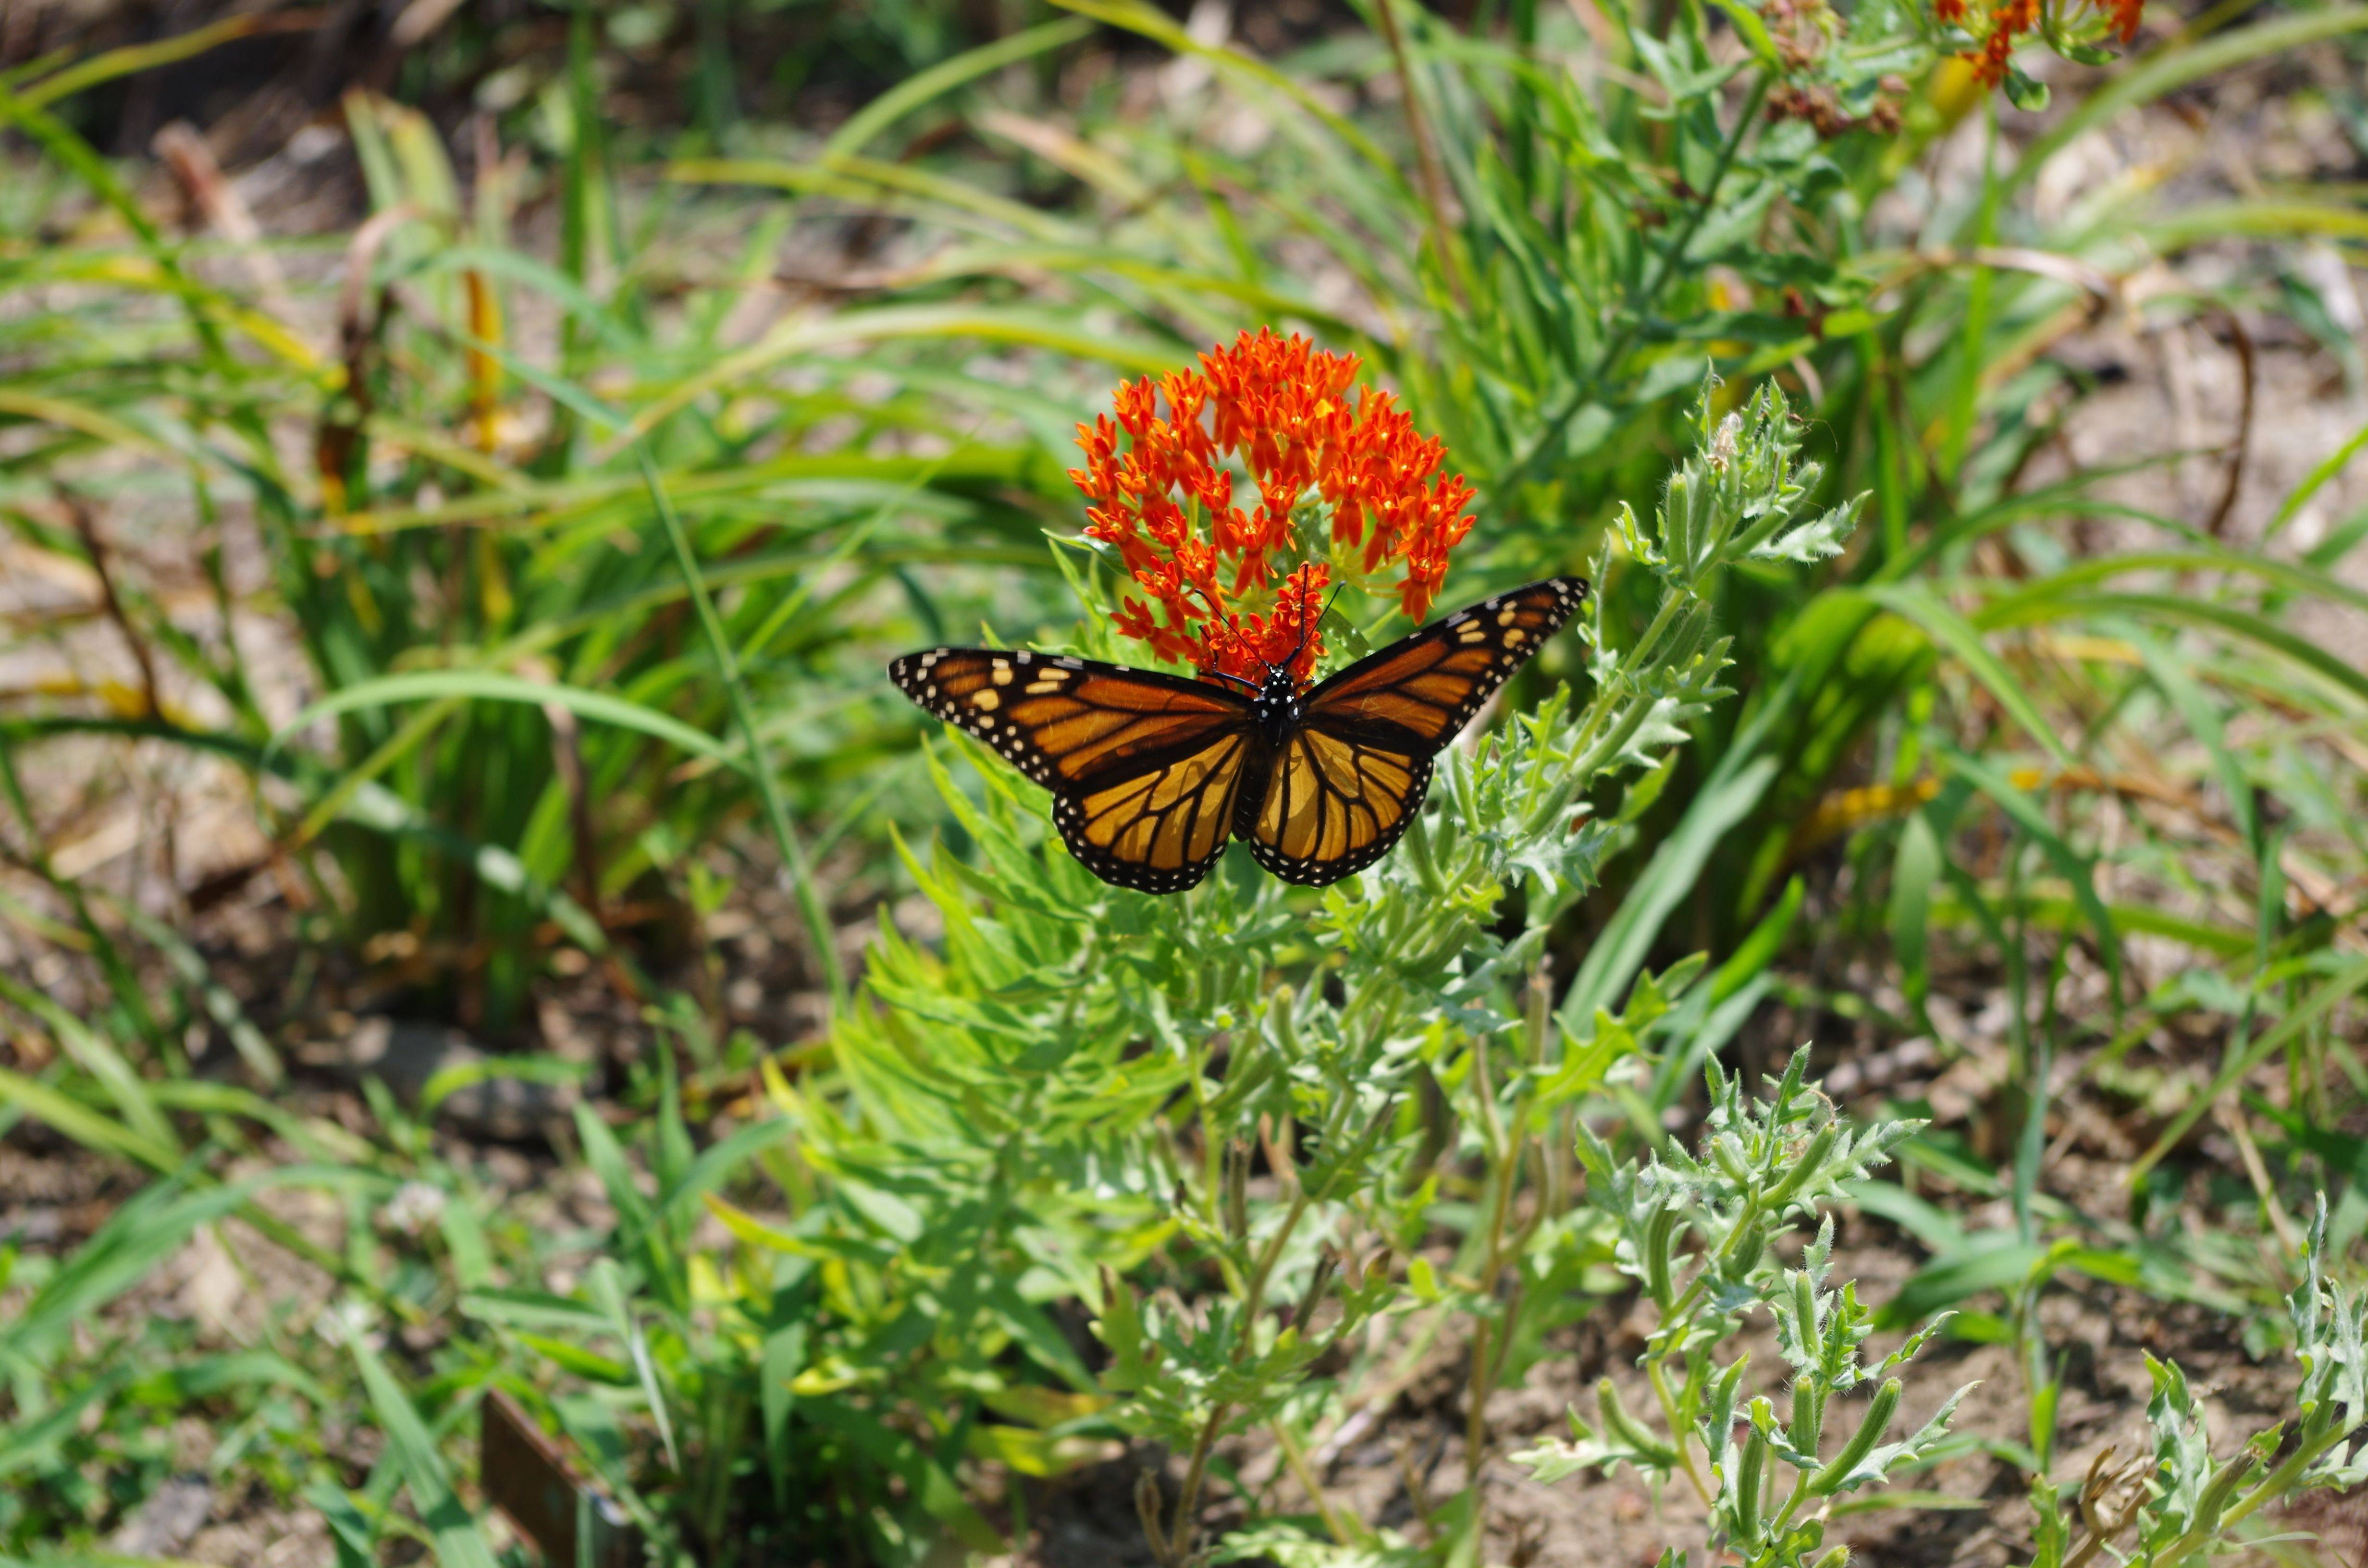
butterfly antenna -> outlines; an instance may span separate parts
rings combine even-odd
[[[1302,602],[1298,639],[1292,653],[1282,666],[1276,665],[1261,654],[1257,655],[1270,676],[1280,669],[1286,669],[1294,665],[1300,653],[1304,651],[1311,628],[1304,615],[1304,598]],[[1336,586],[1326,600],[1324,610],[1319,612],[1316,621],[1319,625],[1323,616],[1329,613],[1332,605],[1338,597],[1342,586]]]
[[[1304,615],[1304,602],[1303,598],[1301,608],[1301,623],[1298,641],[1285,666],[1294,664],[1306,645],[1311,628]],[[1316,624],[1320,625],[1321,619],[1329,613],[1333,604],[1337,599],[1343,585],[1335,586],[1323,609],[1316,619]]]

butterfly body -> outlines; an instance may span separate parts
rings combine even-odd
[[[1575,613],[1587,590],[1583,580],[1557,577],[1502,595],[1448,616],[1301,692],[1286,670],[1272,670],[1252,693],[1153,671],[1017,650],[939,648],[891,663],[889,676],[918,706],[975,735],[1053,795],[1055,826],[1072,853],[1105,881],[1150,892],[1178,892],[1199,883],[1235,835],[1269,871],[1289,881],[1323,886],[1374,863],[1397,843],[1423,802],[1435,756],[1508,677]]]
[[[1270,673],[1249,705],[1251,719],[1271,747],[1280,747],[1288,742],[1292,733],[1304,722],[1304,711],[1296,683],[1287,670],[1279,669]]]

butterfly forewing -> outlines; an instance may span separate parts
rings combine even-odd
[[[1269,872],[1292,882],[1326,885],[1377,861],[1397,843],[1424,801],[1434,756],[1584,600],[1586,584],[1565,577],[1532,585],[1454,613],[1323,681],[1301,702],[1298,719],[1269,729],[1245,697],[1215,685],[1090,661],[1018,651],[940,648],[892,663],[890,677],[915,703],[985,742],[1053,795],[1054,823],[1071,852],[1105,881],[1152,892],[1179,892],[1202,881],[1233,832]]]
[[[1092,783],[1196,752],[1220,733],[1247,726],[1247,703],[1222,688],[1162,674],[1079,659],[1004,650],[942,648],[908,655],[889,665],[890,678],[906,696],[935,716],[959,726],[992,746],[1032,779],[1049,788]]]
[[[1396,845],[1423,802],[1435,756],[1583,601],[1587,585],[1574,577],[1541,582],[1458,611],[1325,680],[1304,701],[1302,728],[1278,754],[1256,800],[1237,809],[1236,829],[1262,867],[1285,881],[1323,886],[1371,865]]]
[[[1304,704],[1308,725],[1343,730],[1375,724],[1392,725],[1435,751],[1460,732],[1500,686],[1569,619],[1586,597],[1587,585],[1577,577],[1545,580],[1457,611],[1327,678],[1311,692]]]
[[[1244,766],[1256,747],[1247,701],[1220,687],[1161,674],[1078,659],[1018,651],[949,648],[928,651],[893,662],[889,676],[913,701],[992,746],[1030,779],[1054,791],[1054,822],[1071,852],[1103,880],[1143,892],[1176,892],[1198,883],[1223,851]]]

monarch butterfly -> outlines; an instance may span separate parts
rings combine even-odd
[[[1378,861],[1402,836],[1424,800],[1435,756],[1512,673],[1571,618],[1588,590],[1583,579],[1561,576],[1531,585],[1456,611],[1335,674],[1302,695],[1286,667],[1270,668],[1262,685],[1232,676],[1247,692],[1153,671],[1015,650],[937,648],[893,661],[888,676],[917,706],[980,738],[1054,797],[1054,823],[1072,854],[1106,882],[1154,893],[1179,892],[1201,881],[1232,834],[1242,837],[1261,867],[1289,882],[1326,885]]]

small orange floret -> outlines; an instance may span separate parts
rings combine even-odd
[[[1991,28],[1982,51],[1975,59],[1977,78],[1987,86],[1998,86],[2005,78],[2010,58],[2020,38],[2036,28],[2040,21],[2040,0],[1999,0],[1991,9]]]
[[[1964,56],[1984,85],[1995,87],[2005,80],[2012,53],[2021,40],[2038,29],[2042,21],[2041,0],[1993,0],[1987,9],[1987,28],[1979,50]],[[2087,0],[2106,20],[2108,32],[2126,47],[2135,41],[2145,0]],[[1940,20],[1973,26],[1970,0],[1932,0],[1933,13]]]
[[[1321,562],[1296,562],[1306,551],[1294,531],[1294,510],[1313,497],[1330,508],[1330,543],[1360,551],[1359,567],[1368,574],[1402,561],[1401,605],[1418,620],[1439,594],[1452,548],[1469,533],[1472,488],[1462,476],[1440,477],[1444,444],[1420,436],[1389,393],[1352,387],[1360,361],[1263,329],[1201,356],[1201,369],[1121,385],[1113,397],[1114,415],[1077,427],[1085,466],[1069,473],[1089,502],[1087,536],[1113,546],[1145,599],[1127,598],[1116,621],[1123,633],[1149,643],[1160,657],[1190,662],[1204,675],[1261,678],[1269,661],[1307,680],[1322,650],[1317,626],[1331,570]],[[1237,463],[1257,491],[1254,507],[1235,506],[1235,469]],[[1269,614],[1244,614],[1237,599],[1274,593]]]

